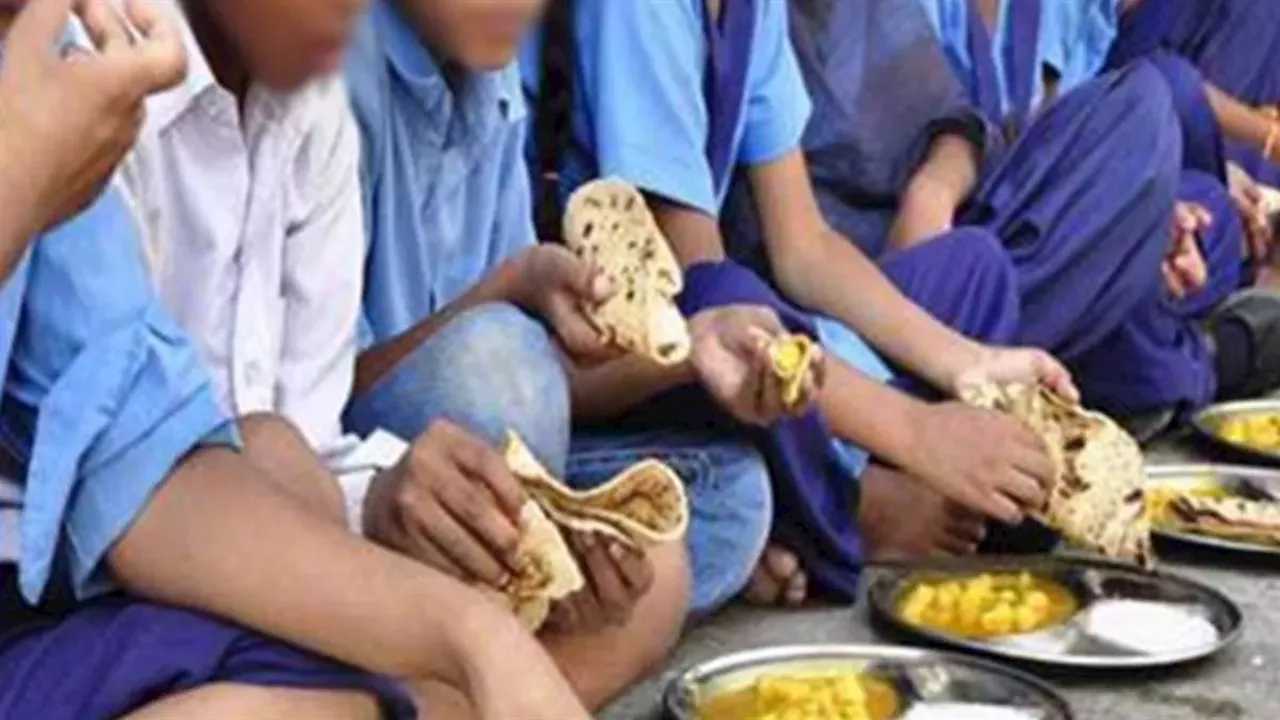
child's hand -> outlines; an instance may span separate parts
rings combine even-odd
[[[574,533],[569,536],[569,542],[587,579],[587,587],[554,606],[549,621],[549,628],[562,632],[594,633],[608,626],[620,627],[629,622],[635,606],[651,588],[654,578],[652,565],[644,554],[628,548],[614,540],[596,534]]]
[[[57,49],[64,29],[71,18],[72,0],[41,0],[27,3],[10,30],[0,71],[0,172],[17,173],[26,194],[20,201],[6,200],[9,212],[19,207],[32,214],[32,231],[37,233],[78,212],[92,201],[133,144],[144,119],[143,102],[148,95],[173,86],[185,76],[186,58],[181,40],[173,25],[142,0],[127,2],[125,12],[136,33],[130,32],[107,0],[77,0],[75,9],[94,43],[95,51],[76,50],[62,56]]]
[[[1034,348],[1008,348],[986,347],[978,354],[978,360],[962,370],[956,377],[952,389],[953,396],[961,397],[965,389],[988,383],[1018,383],[1030,385],[1044,385],[1069,402],[1079,402],[1080,396],[1069,371],[1055,358],[1045,351]]]
[[[695,315],[689,322],[693,342],[692,363],[704,387],[733,416],[744,423],[765,426],[787,417],[803,415],[816,399],[824,378],[825,361],[820,349],[812,355],[810,370],[797,402],[789,407],[783,398],[783,382],[774,371],[769,351],[770,343],[786,332],[777,315],[768,308],[742,305],[707,309]]]
[[[904,469],[919,477],[941,494],[965,507],[1009,524],[1020,523],[1027,512],[1043,509],[1056,474],[1056,469],[1041,439],[1020,421],[1008,415],[951,402],[938,405],[926,405],[912,424],[916,440],[911,460]]]
[[[1167,292],[1175,299],[1182,299],[1203,289],[1208,279],[1207,264],[1199,248],[1199,235],[1212,226],[1213,217],[1204,207],[1194,203],[1178,202],[1175,208],[1171,246],[1162,265],[1162,272]]]
[[[604,341],[604,337],[587,316],[585,309],[603,303],[611,297],[616,289],[590,264],[560,245],[543,244],[528,249],[515,260],[516,280],[511,292],[513,302],[546,321],[552,328],[569,355],[578,360],[600,360],[615,354]]]
[[[375,479],[364,504],[365,532],[372,539],[462,579],[477,580],[500,590],[514,571],[521,530],[519,518],[525,499],[522,487],[509,470],[502,456],[482,441],[446,421],[436,421],[416,442],[398,465]]]
[[[1264,263],[1268,260],[1273,240],[1273,230],[1269,216],[1264,207],[1262,192],[1255,180],[1245,172],[1233,166],[1233,171],[1229,176],[1230,193],[1235,207],[1240,216],[1245,234],[1245,255],[1255,263]]]

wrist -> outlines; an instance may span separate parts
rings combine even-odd
[[[526,268],[533,259],[539,246],[533,246],[501,262],[492,277],[497,286],[496,294],[500,300],[510,303],[528,312],[535,310],[536,303],[534,295],[526,279]]]
[[[966,376],[969,372],[985,363],[990,352],[989,348],[960,335],[955,348],[947,353],[948,362],[944,372],[944,381],[940,389],[944,391],[951,397],[958,397]]]
[[[15,141],[11,132],[4,130],[4,124],[0,120],[0,200],[4,205],[4,222],[8,227],[8,232],[19,234],[23,237],[30,238],[42,232],[46,226],[52,223],[52,213],[45,208],[38,189],[41,184],[38,168],[23,160],[27,154]]]

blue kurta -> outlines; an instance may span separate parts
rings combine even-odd
[[[981,229],[1005,249],[1005,259],[1016,278],[1020,322],[1012,340],[1050,350],[1076,369],[1119,328],[1134,307],[1162,296],[1158,267],[1168,245],[1170,218],[1177,188],[1182,144],[1168,86],[1158,71],[1148,65],[1087,83],[1042,111],[1012,147],[1006,146],[997,130],[1020,103],[979,97],[1001,71],[994,60],[1003,56],[1005,98],[1020,98],[1024,118],[1031,115],[1032,83],[1042,59],[1036,48],[1042,24],[1035,14],[1014,13],[1008,18],[1002,54],[984,33],[951,44],[966,49],[967,84],[959,82],[925,12],[919,5],[888,0],[831,3],[827,14],[810,14],[794,3],[792,31],[806,82],[819,102],[803,143],[827,218],[872,254],[880,250],[896,208],[896,198],[939,132],[969,138],[983,158],[981,183],[956,220],[966,230]],[[744,191],[732,199],[726,219],[731,237],[757,247],[761,230]],[[1091,402],[1115,409],[1122,401],[1099,392],[1089,372],[1076,378]],[[946,284],[941,278],[929,293],[911,297],[924,307],[936,307]],[[1200,381],[1180,393],[1202,399]],[[1118,358],[1139,365],[1142,357]],[[966,22],[966,33],[980,27]]]
[[[1123,17],[1119,34],[1108,59],[1109,67],[1119,67],[1128,62],[1163,49],[1185,56],[1198,67],[1208,81],[1242,101],[1257,106],[1274,106],[1280,103],[1280,2],[1271,0],[1147,0]],[[1280,186],[1280,166],[1266,160],[1255,147],[1232,143],[1228,147],[1228,157],[1267,185]]]

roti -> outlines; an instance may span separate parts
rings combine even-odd
[[[1169,503],[1167,516],[1180,527],[1192,531],[1223,538],[1280,545],[1280,504],[1272,501],[1260,501],[1237,497],[1212,497],[1187,494],[1178,496]]]
[[[801,334],[780,336],[771,343],[768,350],[774,374],[782,381],[782,400],[789,409],[793,409],[799,404],[804,386],[812,372],[812,360],[817,346],[808,336]]]
[[[518,571],[504,591],[506,601],[528,629],[536,631],[545,621],[553,603],[585,587],[585,576],[564,539],[563,530],[601,534],[638,550],[682,539],[689,522],[688,502],[682,481],[668,466],[650,459],[633,466],[601,486],[585,492],[573,491],[551,476],[517,435],[509,433],[504,455],[510,470],[522,483],[530,498],[524,509]]]
[[[635,187],[616,179],[602,179],[581,186],[570,198],[564,218],[564,236],[569,249],[598,268],[616,289],[616,294],[600,306],[589,309],[589,316],[609,342],[626,351],[643,355],[663,365],[675,365],[687,359],[692,345],[687,325],[674,300],[683,289],[683,276],[678,262],[642,195]]]
[[[989,385],[965,391],[963,400],[975,406],[1005,412],[1025,422],[1045,443],[1058,472],[1047,505],[1037,518],[1062,534],[1069,543],[1113,559],[1125,561],[1150,569],[1154,564],[1149,518],[1146,510],[1144,460],[1139,444],[1111,419],[1067,402],[1046,388],[1015,384],[1002,386]]]

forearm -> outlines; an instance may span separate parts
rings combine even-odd
[[[40,233],[42,226],[39,217],[41,211],[28,183],[21,176],[20,168],[16,168],[11,160],[16,156],[7,151],[8,141],[0,127],[0,201],[2,205],[0,211],[0,284],[8,279],[22,258],[33,239]]]
[[[927,241],[952,228],[958,208],[973,191],[978,179],[978,151],[968,140],[960,136],[948,133],[935,138],[926,157],[907,184],[900,199],[897,218],[890,235],[889,247],[896,250],[906,249]]]
[[[834,317],[858,333],[883,355],[941,390],[950,390],[959,371],[975,363],[983,350],[980,345],[949,328],[910,300],[850,241],[823,225],[817,232],[820,241],[806,244],[801,251],[772,253],[771,261],[783,293],[799,304]]]
[[[203,450],[189,457],[152,499],[144,512],[110,553],[109,566],[123,586],[142,597],[206,612],[376,673],[407,678],[435,678],[463,687],[467,673],[461,660],[466,634],[478,619],[487,621],[489,604],[475,592],[415,562],[373,545],[309,513],[277,491],[248,463],[228,450]]]
[[[591,367],[570,367],[573,417],[576,422],[602,422],[615,418],[658,394],[697,381],[691,365],[687,362],[673,367],[661,366],[643,357],[631,355]]]
[[[953,213],[975,190],[979,175],[980,151],[964,137],[949,132],[936,137],[924,162],[917,170],[907,188],[907,196],[930,194],[934,202],[945,204]]]
[[[826,380],[819,402],[828,426],[835,436],[865,449],[877,457],[901,467],[910,467],[914,453],[916,417],[925,406],[914,398],[869,377],[843,362],[833,360],[828,363]]]
[[[1255,146],[1260,150],[1264,150],[1274,131],[1276,121],[1249,106],[1242,103],[1210,83],[1206,83],[1205,88],[1208,99],[1224,135],[1229,139]],[[1280,141],[1278,137],[1272,141]]]
[[[354,392],[357,397],[368,390],[429,338],[446,326],[460,314],[479,305],[495,302],[506,302],[511,301],[517,270],[514,260],[508,260],[469,291],[396,338],[362,352],[357,361]]]

